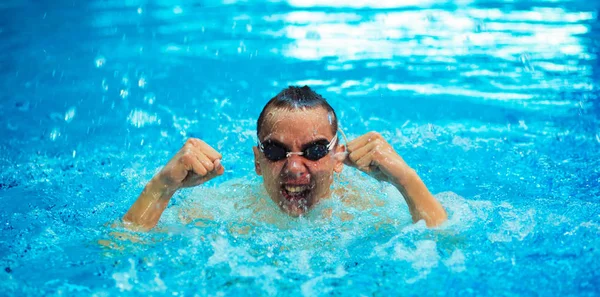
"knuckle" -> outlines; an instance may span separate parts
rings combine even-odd
[[[191,163],[193,159],[193,155],[192,157],[191,153],[187,152],[185,153],[181,156],[180,161],[183,163]]]
[[[189,138],[185,141],[185,145],[194,145],[194,142],[198,139],[194,138]]]
[[[381,139],[381,134],[378,132],[374,131],[370,131],[369,133],[368,131],[368,135],[370,140],[374,140]]]
[[[374,158],[378,158],[382,156],[382,154],[383,154],[381,150],[378,149],[373,152],[373,156]]]

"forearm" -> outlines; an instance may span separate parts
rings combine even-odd
[[[433,227],[438,226],[447,220],[447,214],[443,207],[435,197],[430,192],[424,183],[414,170],[407,166],[403,171],[402,177],[393,182],[396,187],[402,194],[405,199],[410,211],[413,221],[416,222],[422,219],[425,220],[427,227]]]
[[[132,229],[137,230],[141,229],[146,230],[152,229],[158,222],[162,214],[168,205],[171,198],[175,192],[175,190],[169,188],[163,183],[155,177],[146,185],[143,191],[135,202],[124,216],[123,221],[126,227]]]

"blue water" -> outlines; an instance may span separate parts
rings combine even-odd
[[[0,295],[15,296],[63,295],[106,296],[146,295],[195,296],[254,295],[445,296],[598,296],[600,292],[600,37],[599,4],[594,1],[403,1],[310,1],[148,1],[43,1],[5,0],[0,3],[0,149]],[[289,219],[270,203],[253,168],[251,145],[255,144],[255,121],[264,103],[285,86],[308,84],[332,103],[350,139],[372,130],[379,131],[420,175],[449,212],[449,222],[437,229],[427,229],[422,222],[413,225],[402,197],[386,184],[378,184],[348,167],[336,179],[335,188],[360,189],[363,201],[349,201],[338,193],[301,219]],[[146,183],[189,137],[199,137],[221,151],[227,173],[203,186],[177,193],[156,229],[149,233],[134,233],[117,224]]]

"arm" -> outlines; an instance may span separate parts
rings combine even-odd
[[[345,161],[346,164],[369,174],[378,180],[389,182],[395,186],[402,194],[406,201],[414,223],[422,219],[424,219],[428,227],[438,226],[447,220],[447,214],[442,206],[429,191],[426,186],[414,170],[408,166],[385,139],[379,134],[375,132],[370,132],[348,143],[347,150],[349,154]]]
[[[138,198],[123,217],[123,222],[127,228],[135,230],[149,230],[156,226],[163,212],[166,208],[172,196],[178,189],[183,188],[196,186],[224,173],[224,167],[220,164],[221,155],[206,143],[198,139],[190,138],[181,149],[167,164],[159,173],[150,180]]]
[[[140,195],[122,219],[126,227],[133,230],[150,230],[157,224],[162,214],[176,190],[171,189],[166,185],[160,182],[160,180],[155,177],[149,181]]]

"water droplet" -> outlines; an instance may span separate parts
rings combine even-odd
[[[106,61],[105,57],[101,56],[98,56],[95,61],[95,64],[97,68],[100,68],[104,66],[106,62]]]
[[[138,15],[139,14],[142,14],[143,12],[143,10],[140,6],[137,10]]]
[[[126,99],[127,98],[129,94],[128,90],[126,90],[122,89],[120,92],[120,96],[124,99]]]
[[[146,79],[144,78],[146,77],[141,77],[138,81],[138,86],[141,88],[145,88],[147,83]]]
[[[102,88],[104,91],[108,91],[108,85],[106,81],[106,79],[103,79],[101,84]]]
[[[252,30],[252,26],[249,24],[247,24],[246,27],[247,32],[251,32]]]
[[[175,6],[173,9],[173,13],[176,14],[181,14],[183,11],[181,7],[179,6]]]
[[[528,126],[526,125],[524,120],[519,120],[519,127],[525,129],[523,130],[527,130],[528,128]]]
[[[148,112],[141,110],[137,109],[131,111],[127,119],[132,125],[138,128],[144,127],[144,126],[157,123],[158,124],[160,124],[160,120],[157,115],[153,114],[149,114]]]
[[[73,158],[77,157],[76,156],[76,150],[73,150],[72,155]]]
[[[154,104],[156,98],[154,93],[149,93],[144,96],[144,102],[150,105]]]
[[[70,123],[73,119],[75,115],[76,111],[75,107],[71,107],[65,114],[64,120],[68,123]]]
[[[53,128],[50,133],[49,136],[49,138],[53,141],[55,141],[61,134],[59,129],[57,128]]]

